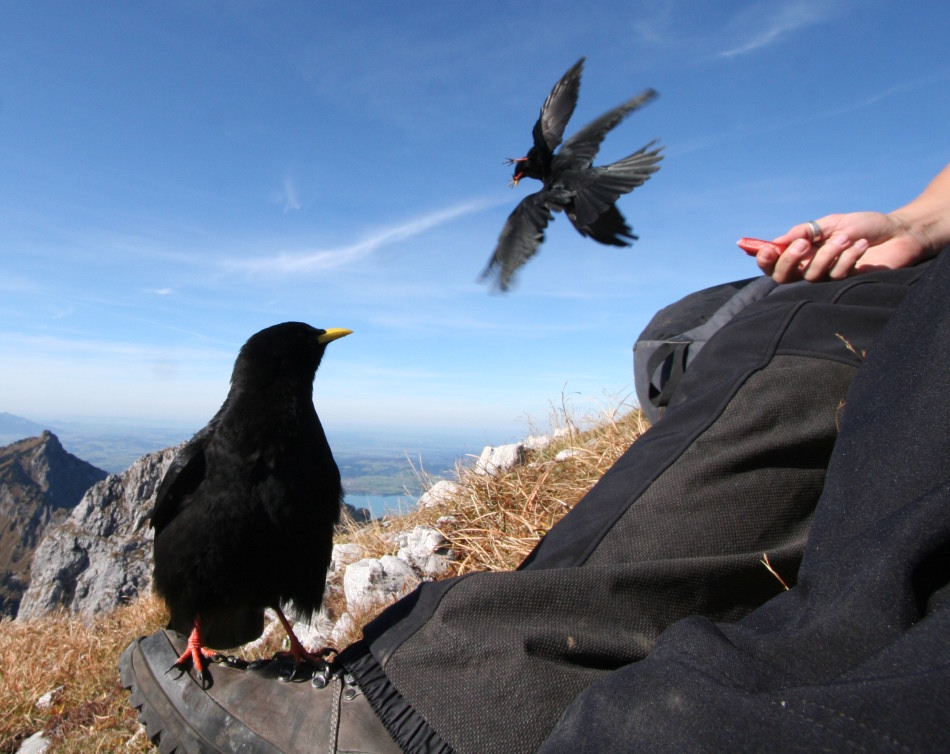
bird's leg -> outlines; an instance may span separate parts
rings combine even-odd
[[[198,680],[203,683],[205,679],[205,660],[213,660],[217,657],[217,653],[205,648],[201,639],[200,626],[200,616],[195,618],[193,630],[189,636],[185,650],[167,672],[177,668],[184,673],[190,663],[194,667]]]
[[[325,647],[316,652],[312,652],[304,648],[302,644],[296,636],[288,620],[283,613],[279,606],[274,606],[273,608],[287,635],[290,642],[290,647],[289,654],[293,657],[295,664],[299,665],[304,662],[318,663],[322,661],[326,661],[327,654],[334,653],[332,649]]]

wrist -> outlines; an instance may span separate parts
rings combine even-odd
[[[940,224],[935,220],[929,221],[923,218],[916,218],[907,214],[902,210],[897,210],[887,215],[890,220],[905,234],[915,241],[920,247],[920,260],[928,259],[936,255],[947,242],[946,238],[941,239]]]

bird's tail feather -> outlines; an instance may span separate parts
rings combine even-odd
[[[629,246],[637,238],[623,216],[615,205],[611,205],[593,221],[583,226],[579,226],[575,223],[576,229],[584,236],[589,237],[601,244],[622,247]]]
[[[657,164],[662,158],[661,147],[655,147],[654,141],[635,153],[612,164],[595,168],[581,174],[583,180],[578,180],[572,207],[568,214],[576,228],[583,234],[590,235],[603,243],[619,244],[615,235],[631,235],[621,232],[625,225],[617,224],[615,216],[603,226],[611,229],[608,235],[596,234],[590,230],[606,212],[611,209],[620,197],[646,182],[659,169]],[[598,236],[614,238],[608,242]]]

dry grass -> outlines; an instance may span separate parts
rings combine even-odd
[[[83,752],[147,752],[153,749],[144,735],[136,736],[139,726],[134,712],[128,704],[127,694],[120,686],[116,664],[119,655],[134,637],[156,631],[167,619],[163,605],[155,597],[147,597],[87,624],[76,616],[63,614],[26,622],[0,621],[0,753],[16,752],[22,740],[42,729],[53,744],[50,750],[69,754]],[[37,706],[37,700],[52,691],[52,700],[47,707]]]
[[[166,614],[161,602],[150,595],[88,624],[74,616],[62,615],[24,623],[0,621],[0,754],[15,753],[23,739],[41,729],[53,743],[52,751],[72,754],[122,751],[131,753],[153,751],[119,682],[116,664],[119,655],[135,637],[150,634],[165,624]],[[436,527],[445,535],[456,557],[450,576],[478,570],[504,571],[516,567],[556,522],[571,509],[647,426],[640,411],[616,408],[585,422],[592,427],[584,432],[574,431],[541,452],[528,453],[527,464],[496,476],[477,475],[467,466],[458,467],[458,492],[452,499],[433,507],[361,526],[350,523],[342,527],[337,540],[358,543],[368,558],[397,553],[394,533],[420,526]],[[284,647],[280,631],[253,648],[253,656],[263,656]],[[328,599],[328,612],[337,616],[346,608],[340,595]],[[41,696],[53,690],[52,704],[42,709],[36,705]],[[372,619],[382,608],[355,617],[360,626]],[[565,450],[573,451],[568,459],[557,461],[554,456]],[[360,632],[356,629],[342,643],[357,639]],[[575,423],[565,416],[561,424],[573,427]]]
[[[441,527],[457,556],[457,574],[473,571],[502,571],[514,569],[531,551],[552,526],[573,507],[647,426],[639,410],[618,418],[615,412],[607,415],[602,422],[586,432],[571,432],[570,436],[535,454],[529,454],[528,463],[496,477],[480,476],[470,472],[462,476],[461,494],[451,505],[451,514],[457,521]],[[563,451],[570,451],[570,457],[559,461],[554,458]]]

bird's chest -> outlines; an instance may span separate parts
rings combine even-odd
[[[255,433],[245,433],[241,436],[232,438],[226,447],[219,447],[209,462],[207,483],[211,489],[226,490],[241,497],[247,505],[272,505],[278,503],[285,509],[292,510],[307,506],[322,478],[327,475],[326,465],[321,449],[326,446],[322,433],[302,432],[298,429],[271,425]]]

